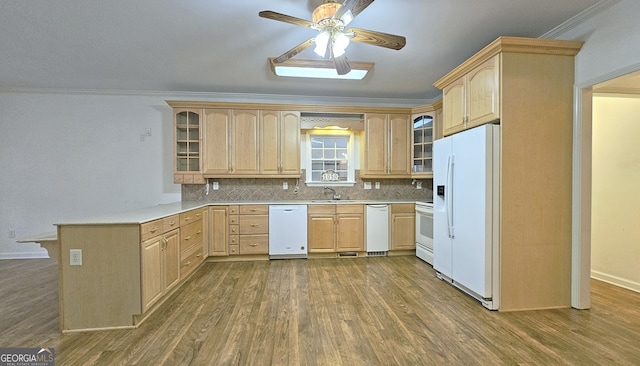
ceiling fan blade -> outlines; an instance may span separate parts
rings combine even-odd
[[[346,56],[344,55],[337,57],[333,57],[333,55],[332,54],[332,59],[338,75],[344,75],[348,74],[351,70],[351,67]]]
[[[310,21],[279,13],[267,10],[268,11],[263,11],[259,12],[259,16],[265,18],[275,20],[292,24],[304,27],[310,28],[314,23]]]
[[[375,0],[345,0],[344,2],[332,18],[337,19],[342,19],[346,13],[350,11],[351,15],[350,19],[343,19],[345,21],[345,25],[347,24],[373,2]]]
[[[305,41],[286,52],[273,60],[274,63],[277,64],[282,63],[308,48],[309,47],[314,43],[314,38]]]
[[[350,28],[344,32],[351,37],[350,34],[353,33],[352,41],[398,50],[402,49],[406,44],[406,38],[402,36],[373,31],[357,28]]]

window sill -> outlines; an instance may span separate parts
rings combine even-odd
[[[332,187],[350,187],[354,186],[357,182],[305,182],[306,185],[310,187],[325,187],[323,186]]]

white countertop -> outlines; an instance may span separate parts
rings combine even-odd
[[[188,211],[194,209],[209,206],[221,205],[276,204],[280,205],[303,204],[307,205],[312,204],[363,204],[406,203],[416,203],[416,200],[299,200],[295,201],[242,201],[224,202],[220,201],[212,202],[204,202],[188,201],[165,204],[119,213],[75,219],[57,223],[54,225],[102,225],[125,224],[139,224]]]

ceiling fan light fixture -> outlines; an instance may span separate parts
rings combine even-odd
[[[330,38],[330,36],[329,32],[325,31],[319,34],[315,38],[316,48],[315,46],[314,52],[320,56],[323,57],[327,54],[326,53]]]
[[[332,47],[334,57],[339,57],[343,55],[350,42],[349,38],[344,34],[344,33],[340,32],[334,36],[334,39]]]

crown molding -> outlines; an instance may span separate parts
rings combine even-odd
[[[620,0],[601,0],[601,1],[579,13],[553,29],[540,36],[540,38],[558,38],[563,34],[575,28],[579,25],[600,14],[612,6],[620,2]]]
[[[437,81],[433,85],[440,89],[444,88],[465,75],[494,56],[501,53],[519,53],[570,56],[575,56],[581,48],[584,42],[579,41],[533,38],[502,36],[492,42]]]
[[[114,90],[92,89],[66,89],[44,88],[0,88],[0,94],[55,94],[78,95],[100,95],[123,96],[156,97],[164,99],[196,101],[208,102],[206,101],[248,103],[270,103],[293,104],[310,104],[332,106],[340,105],[345,106],[359,105],[364,106],[378,106],[404,108],[410,108],[436,102],[440,97],[433,99],[381,98],[341,97],[294,95],[266,94],[231,93],[211,92],[152,91],[142,90]]]

